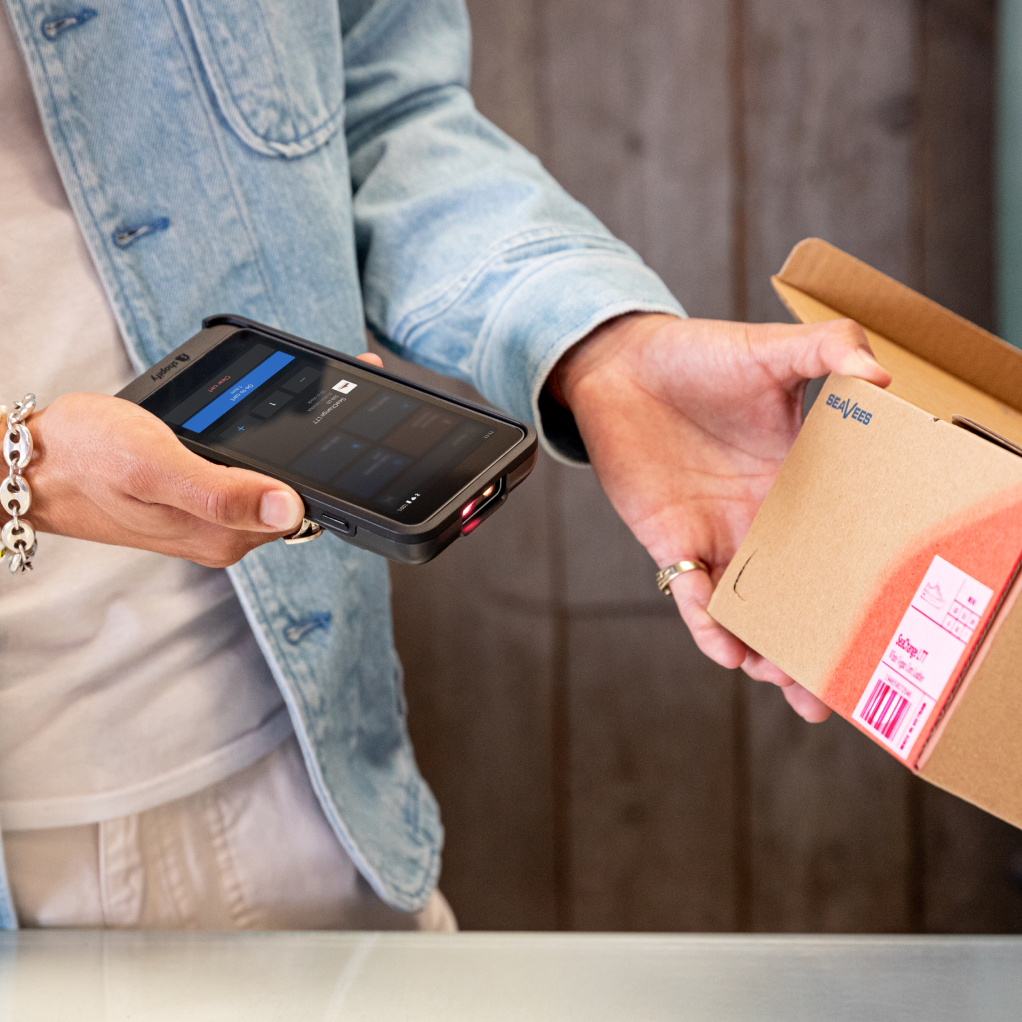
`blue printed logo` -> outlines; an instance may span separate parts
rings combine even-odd
[[[839,411],[844,419],[850,418],[864,425],[869,425],[872,415],[856,403],[852,403],[848,398],[842,399],[832,392],[826,399],[826,406],[834,408]]]

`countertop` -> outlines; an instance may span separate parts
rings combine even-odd
[[[1022,938],[801,937],[681,935],[244,933],[217,934],[39,931],[0,935],[0,1022],[170,1020],[194,1022],[454,1022],[650,1020],[792,1022],[973,1019],[994,1022],[1022,1018]]]

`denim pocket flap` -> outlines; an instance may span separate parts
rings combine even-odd
[[[244,143],[262,154],[295,158],[312,152],[331,137],[343,121],[344,84],[340,18],[338,0],[304,0],[300,2],[263,4],[260,0],[182,0],[195,43],[222,115]]]

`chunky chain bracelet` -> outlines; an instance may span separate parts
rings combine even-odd
[[[34,411],[36,403],[34,394],[27,394],[7,416],[7,428],[3,443],[4,458],[9,468],[8,476],[0,485],[0,505],[12,517],[0,531],[0,540],[3,548],[0,557],[10,556],[9,570],[13,575],[33,568],[32,559],[36,551],[37,545],[34,531],[30,524],[21,517],[28,512],[31,504],[31,490],[22,473],[32,458],[34,448],[32,436],[24,420]],[[7,411],[0,405],[0,414]]]

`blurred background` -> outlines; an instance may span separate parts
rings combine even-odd
[[[915,779],[891,757],[839,718],[813,727],[794,717],[778,691],[712,665],[695,650],[671,604],[655,590],[652,561],[616,518],[589,470],[562,468],[544,456],[532,478],[487,525],[426,567],[392,570],[398,645],[407,673],[411,728],[421,765],[441,803],[448,834],[441,885],[466,929],[903,932],[1022,932],[1022,833]],[[982,0],[469,0],[474,32],[473,93],[482,112],[536,153],[557,178],[657,270],[693,316],[787,320],[768,283],[795,242],[811,234],[829,240],[984,326],[994,329],[996,4]]]

